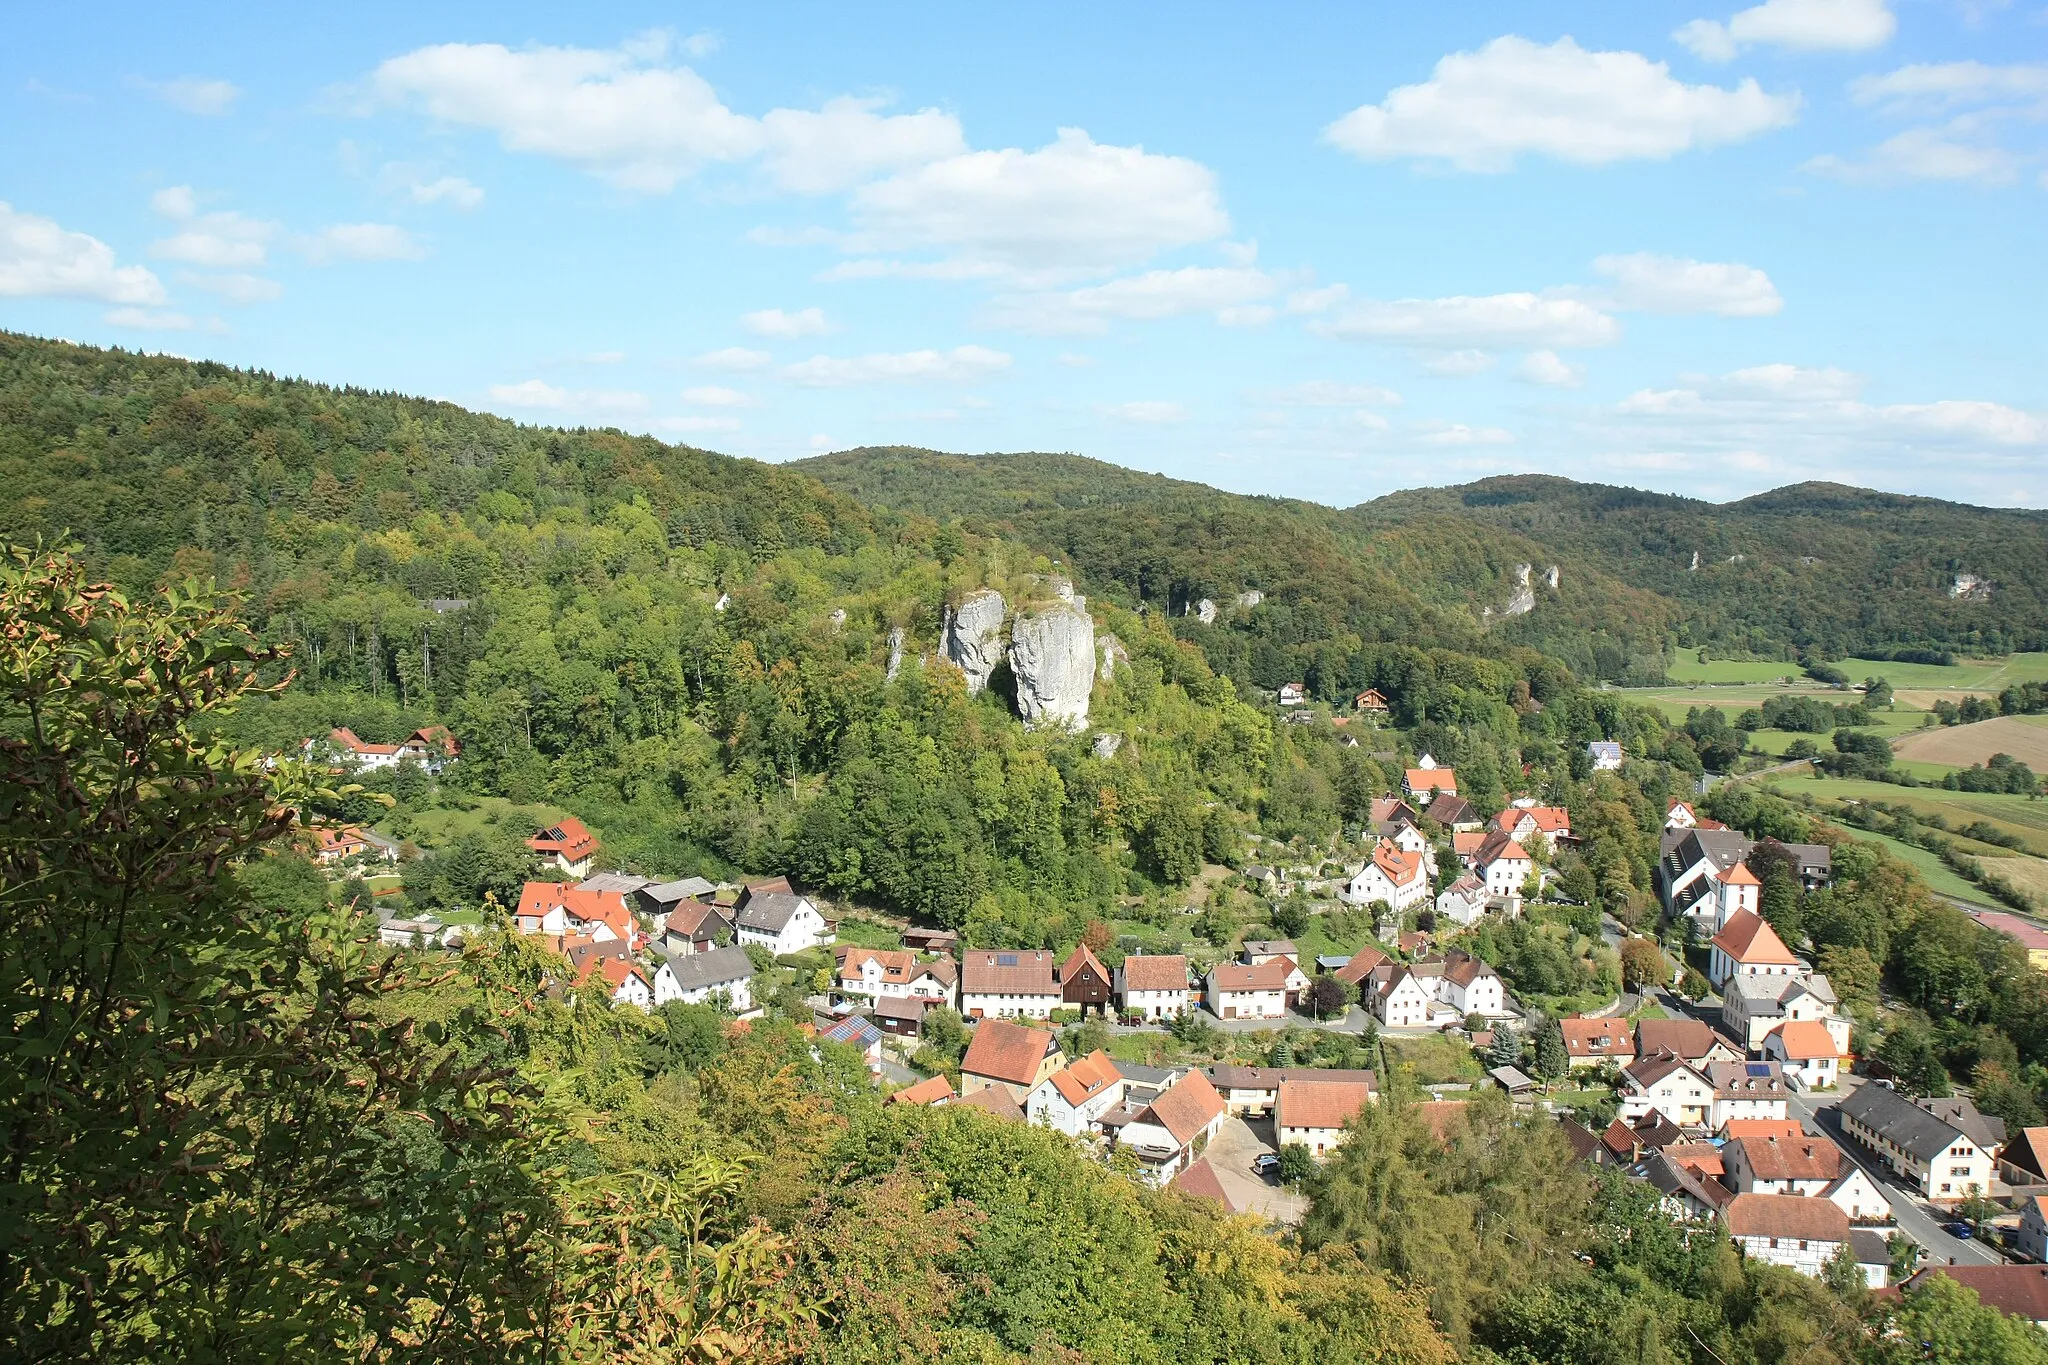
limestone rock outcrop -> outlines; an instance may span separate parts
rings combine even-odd
[[[1007,605],[999,592],[985,589],[969,595],[950,616],[943,631],[942,648],[945,657],[959,667],[965,676],[970,694],[981,692],[1003,655],[1001,629]]]
[[[897,678],[901,667],[905,637],[904,627],[898,626],[891,629],[889,636],[889,651],[885,679],[892,682]]]
[[[1100,641],[1101,660],[1099,674],[1100,679],[1105,682],[1112,681],[1119,661],[1128,663],[1129,655],[1119,638],[1112,633],[1102,637]]]
[[[1263,592],[1258,590],[1246,590],[1236,595],[1235,604],[1240,610],[1250,610],[1263,602],[1264,596]]]
[[[1211,599],[1203,598],[1196,603],[1192,613],[1205,625],[1214,624],[1217,614],[1217,604]]]
[[[1056,602],[1020,611],[1012,629],[1009,657],[1016,684],[1016,701],[1019,714],[1028,727],[1057,725],[1076,732],[1085,728],[1096,669],[1094,622],[1079,604]]]

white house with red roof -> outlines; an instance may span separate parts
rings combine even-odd
[[[833,988],[841,996],[869,999],[919,997],[950,1002],[957,986],[957,968],[949,959],[923,963],[907,950],[878,950],[849,945],[838,948]]]
[[[1539,838],[1551,841],[1553,845],[1560,841],[1569,841],[1572,837],[1569,811],[1562,807],[1533,805],[1511,806],[1496,815],[1490,825],[1490,829],[1507,834],[1517,841],[1532,843]]]
[[[1128,1102],[1118,1116],[1125,1120],[1115,1124],[1117,1148],[1133,1153],[1145,1178],[1154,1185],[1164,1185],[1193,1161],[1196,1147],[1214,1137],[1228,1116],[1224,1100],[1201,1070],[1192,1070],[1179,1077],[1133,1113]]]
[[[1487,837],[1474,857],[1473,872],[1481,878],[1490,899],[1518,902],[1522,894],[1522,887],[1535,866],[1533,858],[1514,837],[1504,832],[1497,831]]]
[[[1407,795],[1417,798],[1425,804],[1439,792],[1456,795],[1458,790],[1455,772],[1452,768],[1439,766],[1433,756],[1426,753],[1418,760],[1417,767],[1405,770],[1402,789]]]
[[[643,937],[625,894],[614,891],[589,890],[554,882],[526,882],[522,888],[515,916],[519,932],[558,935],[586,935],[598,941],[618,940],[626,945],[628,951],[637,951]]]
[[[1766,1058],[1780,1063],[1787,1077],[1795,1077],[1806,1090],[1831,1089],[1837,1084],[1842,1050],[1825,1023],[1818,1020],[1792,1020],[1779,1025],[1763,1038],[1762,1052]]]
[[[1678,1127],[1706,1127],[1713,1113],[1716,1087],[1702,1070],[1670,1053],[1661,1052],[1651,1056],[1641,1056],[1622,1070],[1617,1089],[1620,1100],[1619,1117],[1632,1122],[1656,1112]]]
[[[1279,1019],[1285,1017],[1292,977],[1301,976],[1300,969],[1290,957],[1276,957],[1255,964],[1225,963],[1212,967],[1207,982],[1209,1007],[1220,1019]]]
[[[1334,1152],[1346,1138],[1348,1126],[1375,1098],[1370,1085],[1354,1082],[1287,1079],[1280,1082],[1274,1108],[1275,1128],[1279,1146],[1302,1145],[1319,1160]]]
[[[1372,858],[1351,876],[1339,893],[1339,899],[1351,904],[1369,904],[1376,900],[1384,900],[1397,912],[1427,898],[1430,892],[1430,882],[1424,854],[1404,852],[1390,840],[1383,840],[1374,848]]]
[[[526,841],[527,846],[545,861],[552,861],[566,874],[580,878],[588,876],[601,845],[596,836],[576,817],[568,816],[552,826],[538,831]]]
[[[1045,1077],[1027,1096],[1023,1106],[1030,1122],[1057,1129],[1071,1137],[1080,1137],[1092,1131],[1103,1116],[1123,1103],[1126,1090],[1125,1080],[1108,1053],[1098,1050]]]
[[[1437,895],[1435,902],[1436,912],[1440,919],[1446,919],[1463,926],[1469,926],[1477,922],[1484,914],[1489,902],[1486,884],[1476,875],[1467,871]]]
[[[1785,945],[1769,924],[1754,912],[1742,911],[1731,917],[1711,940],[1710,981],[1719,990],[1738,974],[1759,977],[1794,977],[1804,975],[1807,968]]]
[[[1173,1018],[1185,1013],[1190,1003],[1188,960],[1183,954],[1166,955],[1132,955],[1114,972],[1114,992],[1121,1011],[1147,1019]]]

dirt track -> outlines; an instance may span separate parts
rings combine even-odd
[[[1901,759],[1960,767],[1984,763],[1997,753],[2008,754],[2039,772],[2048,768],[2048,726],[2040,718],[2007,716],[1966,725],[1916,731],[1895,744],[1895,751]]]

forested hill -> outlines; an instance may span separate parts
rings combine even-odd
[[[1812,649],[1828,655],[1922,647],[1991,653],[2043,647],[2048,631],[2048,514],[1976,507],[1825,484],[1801,484],[1724,504],[1543,476],[1497,477],[1462,486],[1405,491],[1345,511],[1299,501],[1238,495],[1069,455],[962,456],[894,448],[849,451],[800,462],[795,466],[868,503],[978,519],[1055,548],[1174,611],[1200,596],[1222,598],[1248,586],[1282,598],[1329,591],[1323,554],[1384,573],[1441,608],[1464,607],[1467,615],[1507,603],[1516,564],[1560,565],[1563,591],[1501,630],[1572,660],[1580,670],[1613,677],[1611,649],[1601,665],[1590,658],[1603,633],[1634,657],[1654,650],[1661,631],[1674,642],[1769,654]],[[1952,595],[1960,574],[1989,581],[1989,598]]]

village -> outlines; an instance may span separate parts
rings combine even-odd
[[[1290,938],[1242,938],[1226,956],[1125,952],[1085,941],[1068,950],[966,944],[951,930],[905,924],[871,947],[878,926],[775,878],[735,884],[602,870],[603,843],[574,816],[532,832],[525,845],[551,875],[528,881],[506,913],[513,931],[538,938],[564,962],[559,988],[628,1009],[710,1006],[740,1027],[778,1007],[821,1042],[854,1048],[889,1105],[967,1105],[1002,1121],[1052,1127],[1152,1185],[1168,1185],[1282,1226],[1301,1215],[1301,1183],[1342,1147],[1361,1113],[1397,1087],[1441,1136],[1482,1088],[1556,1115],[1577,1158],[1654,1188],[1668,1213],[1731,1238],[1746,1255],[1815,1277],[1846,1255],[1875,1290],[1935,1266],[2009,1311],[2048,1323],[2048,1127],[2014,1133],[1963,1097],[1910,1100],[1881,1075],[1858,1074],[1848,1019],[1827,976],[1789,950],[1761,913],[1756,842],[1674,799],[1666,815],[1656,887],[1668,922],[1698,948],[1705,988],[1687,992],[1684,960],[1605,1007],[1550,1018],[1518,1001],[1501,973],[1468,948],[1475,926],[1513,919],[1552,894],[1552,855],[1577,843],[1568,809],[1519,796],[1488,820],[1459,794],[1456,771],[1424,755],[1371,810],[1368,855],[1324,886],[1336,905],[1364,913],[1371,930],[1349,953],[1304,954]],[[417,761],[437,771],[460,754],[454,737],[437,728],[390,746],[367,745],[343,729],[314,749],[346,768]],[[363,827],[320,829],[316,858],[358,868],[397,860],[397,844]],[[379,936],[395,949],[453,949],[474,927],[380,913]],[[1809,891],[1829,884],[1832,854],[1825,845],[1772,844],[1762,852],[1792,865]],[[1472,1059],[1464,1079],[1416,1077],[1408,1045],[1455,1048]],[[1248,892],[1277,899],[1298,870],[1249,863],[1235,871]],[[1620,745],[1594,744],[1591,765],[1620,767]],[[1177,1043],[1192,1034],[1210,1039],[1209,1059]],[[1331,1056],[1289,1040],[1342,1040]]]

